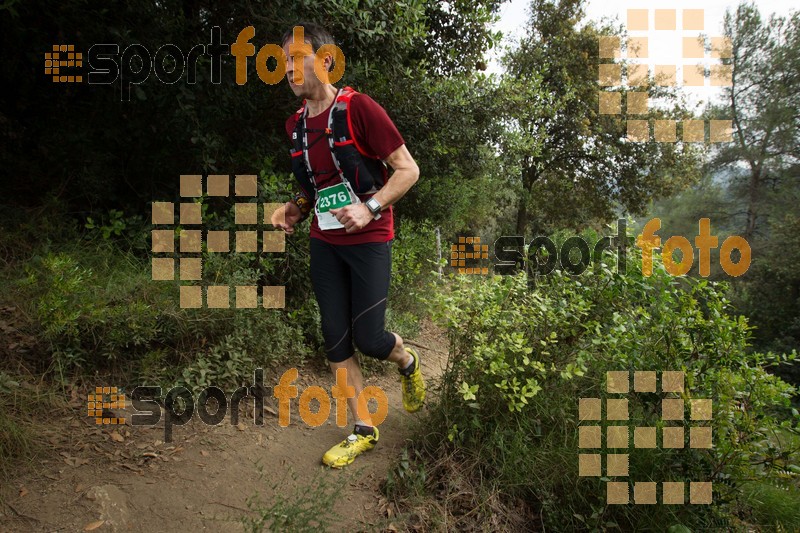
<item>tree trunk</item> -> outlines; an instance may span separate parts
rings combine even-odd
[[[532,189],[539,176],[535,166],[530,166],[523,169],[521,174],[523,189],[519,202],[517,215],[516,228],[516,234],[525,236],[529,222],[528,203],[532,193]]]
[[[528,221],[528,216],[527,203],[529,192],[527,189],[523,189],[519,202],[517,215],[516,228],[516,234],[524,237]]]
[[[743,237],[749,242],[754,234],[758,216],[757,211],[757,204],[760,196],[761,178],[761,169],[753,168],[751,172],[748,189],[748,196],[747,217],[745,231]]]

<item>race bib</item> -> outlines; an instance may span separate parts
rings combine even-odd
[[[359,199],[352,190],[348,182],[343,182],[336,185],[325,188],[317,192],[317,198],[315,206],[315,213],[317,217],[318,224],[321,230],[339,229],[344,227],[329,210],[334,209],[338,209],[348,205],[361,203]]]

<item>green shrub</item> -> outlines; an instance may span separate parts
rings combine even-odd
[[[420,296],[424,294],[431,279],[431,272],[434,268],[437,260],[435,230],[429,223],[400,219],[396,223],[395,239],[392,245],[392,282],[389,300],[390,304],[395,311],[406,311],[418,315],[423,312],[423,308],[420,304]]]
[[[556,271],[530,285],[524,276],[491,277],[457,276],[430,299],[436,316],[447,327],[452,351],[438,404],[433,408],[420,441],[434,464],[439,456],[457,454],[474,467],[473,477],[498,489],[508,505],[523,501],[531,515],[540,516],[546,529],[702,527],[734,522],[742,482],[769,477],[786,484],[795,483],[797,447],[774,437],[779,432],[798,433],[798,415],[789,405],[794,389],[764,369],[793,357],[748,352],[750,329],[743,317],[735,317],[724,295],[727,287],[702,280],[672,278],[657,259],[652,277],[644,277],[636,253],[628,253],[628,273],[613,272],[611,254],[579,277]],[[578,476],[578,454],[578,444],[578,398],[605,398],[606,371],[679,370],[687,375],[683,399],[710,398],[713,402],[713,449],[630,449],[629,481],[714,481],[714,506],[669,506],[605,505],[605,478]],[[628,395],[630,425],[661,427],[661,394],[643,393]],[[682,422],[687,437],[691,426],[703,423]],[[428,468],[428,478],[441,482]]]
[[[16,301],[32,319],[31,330],[37,331],[60,376],[81,370],[124,370],[159,383],[171,381],[180,374],[186,383],[197,378],[193,385],[201,386],[208,378],[219,384],[233,384],[237,372],[247,377],[256,363],[262,366],[290,361],[298,365],[312,353],[318,342],[318,319],[313,301],[306,301],[290,311],[263,309],[183,309],[179,307],[177,284],[151,280],[149,262],[115,249],[112,245],[102,244],[34,257],[25,268],[25,277],[15,282]],[[246,264],[247,258],[232,256],[228,260],[212,256],[204,263],[208,274],[220,284],[252,284],[258,277]],[[184,370],[178,374],[173,367],[176,361],[182,361]],[[41,361],[41,369],[48,368],[50,361]]]
[[[175,312],[174,296],[167,286],[157,284],[150,279],[149,264],[125,253],[119,253],[108,245],[65,248],[62,252],[48,252],[33,257],[24,268],[24,277],[12,281],[12,294],[4,294],[5,301],[14,301],[32,320],[31,329],[37,332],[60,372],[68,372],[78,368],[107,368],[134,357],[147,347],[157,343],[176,345],[181,333]]]
[[[297,323],[283,318],[283,310],[235,310],[232,314],[231,331],[207,349],[199,352],[189,364],[183,369],[180,382],[189,388],[197,390],[213,385],[221,387],[234,387],[240,385],[243,379],[250,380],[255,368],[275,368],[281,364],[301,365],[315,350],[306,343],[302,329]]]

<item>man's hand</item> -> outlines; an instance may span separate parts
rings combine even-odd
[[[334,215],[338,221],[344,225],[347,233],[357,231],[365,227],[369,222],[373,220],[374,216],[364,203],[358,204],[351,204],[339,209],[331,209],[330,213]]]
[[[274,212],[271,218],[271,222],[275,227],[284,230],[287,234],[291,234],[295,231],[293,227],[302,217],[299,207],[293,202],[288,202]]]

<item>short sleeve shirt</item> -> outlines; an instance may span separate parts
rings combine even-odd
[[[367,95],[358,92],[350,101],[351,132],[359,146],[370,155],[385,159],[404,144],[405,142],[384,108]],[[328,124],[328,119],[333,103],[324,112],[316,116],[306,118],[306,128],[313,131],[308,131],[309,159],[316,182],[319,189],[338,184],[340,180],[324,131]],[[344,228],[321,231],[315,216],[311,226],[311,237],[336,245],[344,245],[382,242],[386,242],[394,238],[393,210],[391,206],[382,212],[380,219],[371,221],[359,231],[348,233]],[[293,114],[286,122],[286,130],[290,140],[297,121],[297,115]],[[387,168],[382,168],[384,183],[389,179]],[[359,195],[363,202],[370,198],[372,194]]]

